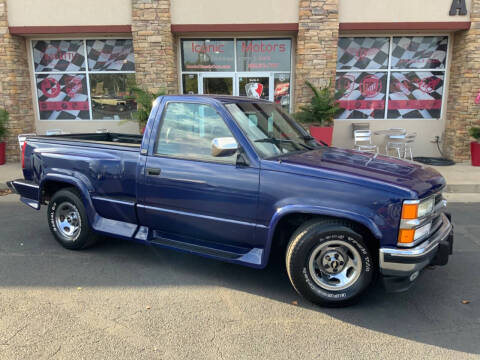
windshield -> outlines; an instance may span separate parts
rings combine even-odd
[[[225,105],[226,107],[255,148],[258,154],[263,158],[271,158],[295,152],[306,151],[311,150],[319,146],[310,136],[300,130],[289,117],[273,104],[267,103],[233,103]]]

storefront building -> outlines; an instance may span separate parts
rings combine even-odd
[[[0,0],[0,105],[10,112],[7,160],[15,161],[19,154],[16,138],[17,133],[92,132],[102,129],[118,132],[138,132],[138,125],[133,119],[136,105],[128,90],[134,85],[155,92],[198,94],[225,94],[256,97],[273,101],[293,113],[313,95],[305,84],[306,79],[317,86],[331,85],[343,110],[335,121],[334,146],[353,147],[352,124],[367,123],[371,130],[402,128],[418,134],[414,155],[440,156],[433,139],[438,136],[445,154],[460,162],[470,158],[468,128],[479,121],[476,100],[480,90],[479,62],[480,58],[480,0],[405,0],[399,1],[359,0],[294,0],[254,1],[212,0],[205,2],[186,0],[43,0]],[[383,138],[373,138],[380,144]]]

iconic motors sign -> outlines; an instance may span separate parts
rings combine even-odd
[[[257,71],[290,71],[291,45],[291,39],[236,39],[236,63],[235,60],[235,41],[232,39],[184,39],[182,42],[182,71],[202,72],[207,71],[242,71],[246,72]]]

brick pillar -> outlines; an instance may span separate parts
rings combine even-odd
[[[132,30],[136,67],[136,78],[138,86],[148,89],[153,92],[164,90],[168,93],[178,93],[178,81],[176,65],[176,47],[175,38],[171,31],[170,0],[132,0]]]
[[[32,132],[34,128],[34,119],[32,99],[31,94],[32,94],[26,47],[26,39],[9,34],[8,27],[7,8],[6,0],[0,0],[0,107],[6,109],[10,115],[9,123],[7,124],[8,134],[6,139],[7,147],[7,161],[18,161],[20,156],[17,137],[21,133]]]
[[[299,17],[299,30],[297,39],[296,58],[295,89],[295,109],[298,110],[299,106],[308,103],[312,95],[311,90],[305,86],[305,81],[309,80],[313,85],[321,87],[327,85],[331,80],[332,86],[332,92],[335,82],[335,76],[337,52],[339,27],[338,12],[338,0],[300,0]]]
[[[480,90],[480,46],[478,45],[480,40],[480,0],[472,0],[471,20],[472,24],[470,30],[458,32],[454,35],[453,53],[450,70],[450,77],[448,103],[448,111],[447,111],[444,149],[447,156],[456,161],[466,161],[470,159],[470,137],[467,130],[473,125],[480,126],[480,105],[475,105],[475,99]]]

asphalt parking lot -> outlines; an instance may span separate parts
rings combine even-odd
[[[342,309],[328,309],[316,307],[301,299],[290,286],[281,261],[276,261],[262,271],[214,261],[195,256],[107,238],[94,248],[79,252],[64,250],[54,240],[47,227],[45,209],[37,212],[20,203],[16,195],[0,196],[0,359],[89,359],[93,358],[138,359],[306,359],[419,358],[480,359],[480,204],[449,204],[454,217],[456,236],[454,255],[447,266],[424,272],[414,287],[407,293],[387,294],[377,285],[359,305]]]

